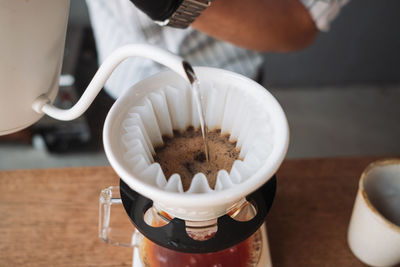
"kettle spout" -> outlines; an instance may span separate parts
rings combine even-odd
[[[91,81],[83,94],[76,104],[69,109],[60,109],[51,104],[49,99],[48,99],[43,95],[39,97],[33,102],[32,107],[37,113],[44,113],[56,119],[66,121],[76,119],[84,113],[91,104],[117,66],[126,59],[132,57],[141,57],[153,60],[169,68],[179,74],[185,80],[192,84],[195,79],[194,73],[192,67],[180,57],[160,48],[145,44],[131,44],[119,48],[116,50],[103,62]]]

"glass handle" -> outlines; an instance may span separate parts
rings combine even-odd
[[[99,203],[99,237],[107,243],[120,246],[129,247],[135,247],[137,242],[136,233],[135,228],[129,220],[125,212],[120,196],[120,190],[119,186],[110,186],[110,187],[103,189],[100,194]]]

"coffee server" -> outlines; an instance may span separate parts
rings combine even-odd
[[[157,266],[194,267],[198,266],[243,267],[252,266],[267,267],[272,265],[269,253],[269,248],[266,228],[264,224],[264,217],[271,205],[274,197],[276,186],[276,181],[274,177],[261,188],[247,197],[246,201],[236,204],[229,213],[216,219],[201,221],[195,221],[183,220],[176,217],[172,218],[166,213],[152,206],[152,201],[142,196],[130,188],[121,180],[121,187],[112,187],[102,190],[100,198],[100,211],[102,215],[100,221],[99,235],[106,242],[123,246],[134,247],[132,267]],[[120,205],[120,195],[122,199],[122,203],[129,217],[137,229],[132,234],[131,242],[125,242],[112,237],[117,230],[110,223],[111,218],[110,214],[115,205]],[[257,203],[257,211],[251,203]],[[130,237],[130,232],[125,234]]]

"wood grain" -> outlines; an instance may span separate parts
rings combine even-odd
[[[275,266],[364,266],[351,252],[347,244],[347,230],[358,186],[358,181],[362,172],[367,165],[376,159],[370,158],[338,158],[330,159],[291,160],[284,163],[277,174],[278,181],[275,201],[267,218],[267,223],[272,259]]]
[[[118,184],[118,178],[110,167],[96,167],[94,168],[80,168],[44,170],[10,171],[0,173],[0,266],[131,266],[132,249],[105,244],[98,236],[98,219],[99,195],[102,188]]]
[[[131,266],[132,249],[106,244],[98,238],[98,200],[101,189],[118,183],[118,178],[110,167],[89,167],[87,168],[74,168],[8,171],[0,172],[0,266]],[[332,159],[319,159],[287,160],[278,171],[278,189],[276,198],[267,220],[270,245],[274,266],[364,266],[351,254],[346,241],[347,229],[360,175],[364,168],[376,158],[336,158]],[[128,220],[126,216],[121,216],[120,220]]]

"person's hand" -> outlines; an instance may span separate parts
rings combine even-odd
[[[163,21],[169,18],[178,6],[180,2],[181,1],[175,0],[130,0],[135,6],[141,10],[146,14],[152,19],[155,21]]]

